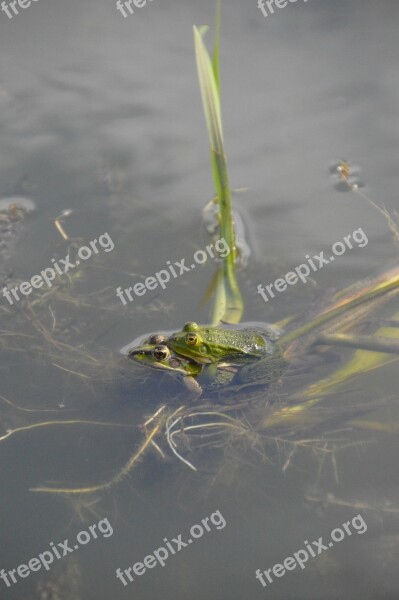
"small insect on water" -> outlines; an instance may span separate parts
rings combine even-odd
[[[341,161],[337,168],[337,171],[341,179],[345,180],[349,180],[348,179],[351,173],[351,168],[348,162],[344,161]]]

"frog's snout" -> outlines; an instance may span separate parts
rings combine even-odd
[[[128,352],[128,358],[133,358],[139,356],[145,356],[145,351],[138,349],[133,349]]]

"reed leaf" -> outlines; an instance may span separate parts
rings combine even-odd
[[[240,290],[236,279],[235,268],[235,258],[236,254],[234,226],[231,209],[231,193],[229,181],[227,162],[224,148],[219,89],[219,27],[216,37],[213,65],[199,29],[194,26],[194,41],[197,67],[201,93],[209,139],[212,166],[217,197],[219,205],[221,238],[225,239],[230,249],[229,255],[224,259],[217,278],[216,296],[212,319],[213,325],[221,322],[240,323],[243,311],[243,302]],[[220,11],[219,14],[219,25],[220,27]]]

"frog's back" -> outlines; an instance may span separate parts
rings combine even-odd
[[[259,356],[273,353],[274,343],[278,336],[278,332],[270,327],[249,323],[233,329],[229,326],[225,328],[214,327],[204,328],[204,334],[207,342],[213,345],[223,346],[226,351],[230,351],[234,354],[237,353],[249,356]]]

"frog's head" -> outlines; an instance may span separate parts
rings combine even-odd
[[[183,327],[182,331],[172,334],[167,341],[168,346],[174,351],[201,364],[207,364],[215,362],[222,358],[220,347],[215,344],[209,343],[205,338],[205,329],[194,322],[188,322]]]
[[[202,366],[182,356],[178,356],[174,351],[164,344],[146,344],[130,351],[127,357],[145,366],[153,368],[166,370],[174,374],[184,376],[190,376],[195,377],[199,375],[202,369]]]
[[[152,334],[144,344],[146,344],[154,346],[163,345],[166,340],[167,339],[165,335],[161,334]]]

